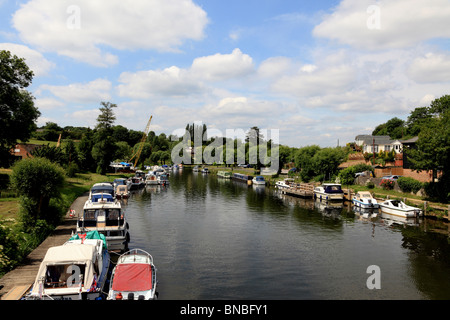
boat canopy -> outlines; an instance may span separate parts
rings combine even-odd
[[[322,187],[324,187],[324,191],[327,193],[343,193],[343,192],[340,185],[334,184],[326,185],[326,184]]]
[[[77,265],[84,266],[83,284],[85,288],[90,288],[94,280],[94,264],[97,258],[96,241],[91,240],[93,244],[89,243],[82,244],[78,242],[73,243],[69,242],[63,245],[49,248],[41,264],[33,287],[32,292],[36,294],[39,292],[39,283],[41,279],[45,279],[47,276],[47,269],[56,266],[62,266],[65,270],[69,266]]]
[[[91,198],[92,202],[106,201],[107,202],[114,202],[114,200],[111,194],[96,193],[94,194],[93,194]]]
[[[104,193],[113,195],[114,193],[114,189],[113,185],[110,185],[103,184],[99,185],[95,185],[91,188],[91,192],[92,194],[97,193]]]
[[[115,271],[112,288],[115,291],[123,291],[130,292],[152,290],[152,270],[151,265],[147,264],[135,263],[131,263],[129,264],[118,264]]]

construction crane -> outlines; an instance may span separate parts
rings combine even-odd
[[[134,153],[128,162],[131,162],[135,157],[134,168],[135,168],[139,159],[141,153],[145,142],[147,138],[149,132],[151,120],[152,120],[152,116],[151,116],[144,131],[143,135],[141,139],[139,147],[136,153]]]

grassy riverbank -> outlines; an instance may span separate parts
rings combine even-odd
[[[47,237],[48,231],[43,234],[27,234],[22,231],[20,219],[20,197],[10,197],[8,198],[0,198],[0,236],[0,277],[19,263]],[[111,182],[116,178],[126,176],[121,174],[113,174],[101,175],[94,173],[89,173],[85,174],[78,174],[74,177],[66,179],[64,186],[61,190],[61,196],[57,199],[52,199],[53,205],[58,207],[62,215],[68,211],[75,200],[89,190],[93,184],[100,182]],[[1,169],[3,173],[9,174],[8,169]]]

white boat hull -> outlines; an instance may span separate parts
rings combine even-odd
[[[423,213],[421,209],[415,207],[409,206],[400,201],[399,200],[398,205],[393,205],[391,201],[390,202],[389,200],[382,203],[380,203],[380,209],[383,213],[399,217],[406,218],[413,218],[418,217],[423,215]]]
[[[368,202],[359,201],[355,199],[352,200],[353,205],[361,208],[368,209],[375,208],[379,208],[379,204],[377,203],[366,203]]]

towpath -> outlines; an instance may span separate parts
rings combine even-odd
[[[22,263],[14,269],[0,278],[0,300],[15,300],[20,299],[24,292],[28,290],[34,282],[36,276],[40,265],[47,251],[50,247],[62,245],[64,243],[69,239],[76,226],[76,218],[72,218],[67,214],[62,224],[55,229],[53,233],[28,255]],[[88,193],[86,193],[75,200],[71,207],[76,213],[81,212],[88,197]]]

